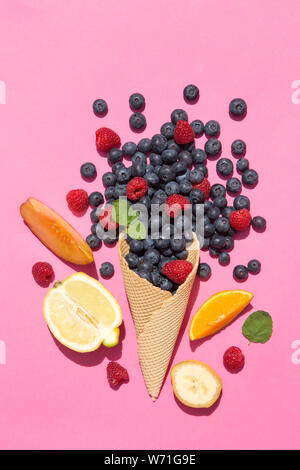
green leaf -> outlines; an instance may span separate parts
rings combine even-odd
[[[118,224],[126,227],[139,216],[137,211],[133,211],[130,205],[125,199],[119,198],[120,199],[114,201],[113,203],[112,216],[113,220],[118,223]]]
[[[147,236],[147,231],[144,225],[140,220],[136,219],[129,224],[126,231],[127,231],[128,235],[132,238],[140,240],[145,239]]]
[[[269,313],[261,310],[259,310],[249,315],[249,316],[244,323],[242,327],[242,333],[249,341],[257,343],[264,343],[269,340],[272,334],[273,328],[273,323],[272,318]]]

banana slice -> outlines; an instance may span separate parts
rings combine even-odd
[[[208,365],[202,362],[194,360],[187,360],[174,365],[171,370],[171,379],[174,393],[178,400],[189,407],[198,408],[208,408],[214,404],[220,395],[222,388],[222,383],[221,379],[215,371]]]

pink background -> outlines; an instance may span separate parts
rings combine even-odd
[[[292,342],[300,337],[299,296],[299,232],[299,128],[300,106],[292,103],[292,81],[299,79],[300,21],[300,1],[184,0],[88,0],[0,0],[0,77],[7,85],[6,105],[0,105],[1,206],[1,294],[0,339],[6,343],[8,363],[0,365],[0,447],[10,449],[96,448],[101,449],[282,449],[299,448],[299,366],[292,363]],[[210,262],[213,272],[210,282],[196,283],[174,362],[191,358],[205,361],[216,369],[223,379],[223,394],[217,406],[207,411],[194,411],[175,402],[169,376],[155,405],[147,395],[137,357],[135,333],[122,282],[116,249],[104,247],[95,254],[97,272],[102,261],[112,260],[117,270],[114,278],[103,282],[117,298],[123,308],[124,322],[121,344],[111,351],[103,348],[88,355],[73,353],[57,343],[50,334],[42,316],[42,303],[46,291],[32,280],[31,268],[35,261],[48,261],[53,265],[57,279],[62,279],[74,272],[74,267],[63,262],[44,247],[24,225],[19,214],[19,206],[28,196],[35,196],[54,208],[86,236],[90,228],[89,214],[77,219],[67,208],[65,196],[70,189],[83,188],[90,192],[101,188],[101,174],[109,169],[107,163],[95,150],[94,131],[104,124],[119,132],[123,142],[153,135],[175,107],[185,107],[191,119],[217,119],[222,127],[223,156],[230,156],[230,144],[236,137],[247,141],[249,164],[259,172],[260,182],[254,190],[243,190],[251,199],[251,213],[267,217],[268,228],[262,235],[250,230],[249,236],[237,242],[229,268],[222,267],[204,252],[201,260]],[[227,328],[206,341],[191,346],[188,337],[189,319],[203,301],[217,291],[242,287],[255,293],[250,312],[261,308],[272,314],[275,333],[266,345],[249,344],[240,332],[247,313],[243,314]],[[145,94],[148,126],[143,135],[130,132],[128,97],[135,90]],[[246,355],[246,365],[239,374],[233,375],[224,370],[222,359],[223,351],[232,344],[241,347]],[[118,360],[129,370],[130,382],[113,391],[106,381],[106,366],[109,360]],[[240,285],[232,279],[232,268],[239,263],[246,263],[254,256],[262,261],[262,272]],[[235,122],[228,117],[228,102],[235,97],[244,97],[249,105],[245,121]],[[78,169],[85,161],[95,162],[99,177],[92,183],[83,182]],[[181,90],[189,82],[200,87],[200,101],[195,105],[186,105]],[[97,97],[106,98],[110,113],[103,119],[95,117],[90,106]],[[216,183],[215,161],[208,162],[210,180]],[[87,268],[86,272],[96,274],[95,268]]]

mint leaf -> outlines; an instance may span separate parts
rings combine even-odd
[[[114,201],[113,203],[112,216],[113,220],[118,223],[118,224],[126,227],[139,216],[137,211],[133,211],[129,203],[124,199],[119,198],[119,199]]]
[[[249,341],[257,343],[264,343],[269,340],[272,334],[273,328],[273,323],[272,318],[269,313],[261,310],[259,310],[249,315],[249,316],[244,323],[242,327],[242,333]]]

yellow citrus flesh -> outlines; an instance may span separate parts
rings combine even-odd
[[[234,319],[238,314],[242,312],[251,301],[253,294],[247,291],[241,290],[226,290],[218,293],[209,298],[198,310],[192,319],[189,332],[189,336],[191,340],[200,339],[215,333],[224,327]]]
[[[47,294],[44,301],[44,316],[50,330],[57,340],[69,348],[79,352],[88,352],[97,349],[105,339],[111,337],[112,331],[122,323],[122,313],[119,305],[117,301],[114,297],[103,285],[93,278],[83,273],[75,273],[66,279],[60,284],[50,289]]]

